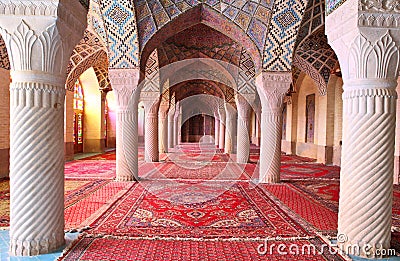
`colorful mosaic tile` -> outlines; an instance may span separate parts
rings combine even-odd
[[[326,14],[328,15],[332,13],[334,11],[344,3],[347,1],[345,0],[326,0]]]
[[[130,1],[106,0],[101,1],[100,7],[103,14],[109,44],[110,68],[130,68],[138,66],[139,62],[139,51],[138,34],[136,24],[136,20],[133,6]]]
[[[292,63],[292,56],[295,44],[297,33],[300,26],[302,16],[306,6],[306,0],[288,0],[290,1],[280,0],[275,3],[274,7],[273,14],[269,28],[263,56],[263,68],[270,71],[290,71]]]

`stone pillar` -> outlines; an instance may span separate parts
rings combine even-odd
[[[168,147],[169,149],[174,148],[174,120],[175,110],[175,106],[171,103],[168,114]]]
[[[40,1],[24,1],[24,8],[16,8],[15,3],[8,1],[2,5],[7,11],[0,16],[0,32],[5,42],[10,60],[12,81],[10,88],[10,254],[18,256],[29,256],[49,253],[61,247],[64,243],[64,110],[66,71],[70,56],[74,47],[82,37],[86,24],[86,10],[76,1],[68,1],[62,4],[62,13],[56,11],[60,7],[58,2]],[[35,10],[34,16],[31,10]]]
[[[247,163],[249,159],[250,151],[250,137],[251,107],[249,103],[249,97],[236,94],[235,98],[238,115],[237,128],[237,152],[236,163]]]
[[[236,133],[236,127],[237,113],[236,108],[235,108],[231,105],[229,103],[225,103],[226,120],[225,139],[225,145],[224,152],[228,154],[232,154],[235,153]]]
[[[159,159],[158,135],[158,113],[160,102],[160,97],[156,97],[143,100],[145,113],[145,162],[157,162]],[[158,95],[157,93],[154,94]]]
[[[218,110],[220,126],[219,129],[219,149],[224,150],[225,146],[225,127],[226,115],[224,105],[220,106]]]
[[[400,13],[391,7],[389,1],[366,1],[348,0],[327,17],[327,34],[329,43],[335,51],[340,62],[343,79],[343,126],[342,165],[340,177],[340,194],[339,207],[338,234],[343,240],[338,245],[346,251],[351,246],[359,246],[361,250],[357,255],[370,258],[375,257],[375,249],[390,249],[392,210],[392,194],[396,104],[396,89],[400,56],[399,52],[400,32],[399,24],[394,21],[400,20]]]
[[[159,114],[159,153],[168,153],[168,111],[169,107],[168,103],[166,104],[162,104],[160,105]]]
[[[262,72],[256,79],[257,90],[259,94],[261,102],[261,136],[260,159],[260,178],[259,182],[264,183],[278,183],[280,179],[281,153],[282,119],[283,100],[291,84],[291,72]]]
[[[219,133],[220,125],[219,116],[218,112],[216,112],[214,113],[215,125],[214,124],[215,133],[214,131],[215,135],[214,136],[215,145],[218,149],[219,143]]]
[[[261,104],[258,104],[255,109],[256,119],[256,127],[255,125],[256,131],[256,137],[255,142],[254,144],[259,147],[260,146],[261,138]]]
[[[115,92],[117,103],[117,118],[116,127],[117,131],[116,138],[116,179],[119,181],[133,181],[138,180],[138,103],[140,92],[138,89],[138,84],[140,72],[140,68],[134,68],[130,69],[109,69],[109,76],[112,87]]]
[[[174,123],[174,131],[173,133],[174,147],[178,145],[179,145],[180,141],[179,132],[180,134],[180,123],[179,125],[181,115],[180,111],[181,109],[180,102],[178,101],[175,106]]]

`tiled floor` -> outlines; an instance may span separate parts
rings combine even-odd
[[[31,257],[16,257],[10,256],[8,252],[9,244],[9,231],[7,230],[0,230],[0,260],[3,261],[9,261],[7,260],[14,261],[36,260],[45,261],[51,261],[55,260],[59,257],[61,256],[63,250],[73,242],[79,235],[79,233],[68,233],[65,235],[66,241],[66,246],[60,249],[56,252],[49,254]]]

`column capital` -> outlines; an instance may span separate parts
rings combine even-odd
[[[77,1],[27,1],[25,0],[13,1],[0,0],[0,32],[4,40],[7,47],[12,71],[36,71],[43,73],[37,77],[39,82],[42,78],[51,78],[57,85],[61,84],[62,87],[65,83],[66,71],[72,50],[82,37],[82,35],[87,25],[86,18],[87,12],[83,6]],[[36,77],[28,77],[32,82],[36,82]],[[12,79],[18,81],[18,72]]]
[[[381,1],[363,0],[347,0],[344,4],[330,14],[326,19],[326,24],[328,41],[337,55],[340,63],[344,82],[348,79],[397,78],[399,68],[400,26],[400,9],[394,5],[395,1],[385,0]]]
[[[138,99],[138,86],[140,75],[140,68],[136,68],[124,69],[119,69],[109,68],[109,78],[113,89],[116,93],[117,103],[120,111],[129,110],[131,106],[134,106],[134,104]]]
[[[257,76],[256,81],[257,90],[259,94],[262,105],[263,110],[267,111],[276,112],[280,112],[281,107],[283,103],[283,100],[286,94],[289,89],[292,82],[292,72],[263,72]]]

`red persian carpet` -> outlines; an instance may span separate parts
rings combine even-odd
[[[281,179],[285,180],[306,179],[339,179],[340,167],[334,166],[328,166],[321,164],[315,164],[317,163],[311,164],[293,163],[287,164],[282,162],[281,169]],[[254,163],[246,164],[245,170],[247,174],[253,178],[258,178],[259,174],[259,168],[258,164]]]
[[[106,238],[82,238],[65,254],[61,260],[69,261],[84,260],[151,260],[155,261],[162,260],[194,260],[231,261],[235,260],[239,261],[248,260],[281,260],[326,261],[343,261],[344,259],[334,253],[333,249],[326,247],[322,247],[322,239],[316,238],[309,240],[283,241],[268,241],[265,245],[263,241],[175,241],[153,240],[137,240]],[[275,246],[284,245],[284,250],[289,254],[283,255],[278,253],[277,247],[270,247],[274,244]],[[316,249],[308,252],[300,249],[309,249]],[[266,246],[268,250],[264,254],[262,251]],[[298,249],[292,247],[297,245]],[[293,249],[292,253],[288,250]]]
[[[270,237],[279,236],[283,238],[287,237],[308,236],[307,232],[297,223],[285,214],[280,207],[267,197],[261,189],[246,182],[233,183],[225,182],[215,182],[201,183],[165,181],[163,182],[142,182],[134,187],[95,222],[91,225],[94,234],[106,234],[120,236],[145,237],[150,236],[196,238],[216,238],[237,237],[241,238],[256,237]]]
[[[205,180],[248,180],[249,178],[245,172],[243,167],[235,163],[231,162],[227,163],[219,162],[188,162],[178,161],[176,162],[168,162],[161,165],[157,170],[150,173],[150,175],[142,176],[151,179],[182,179]]]
[[[82,199],[66,206],[64,213],[65,213],[65,228],[68,229],[76,228],[80,228],[84,227],[88,225],[101,215],[111,204],[125,193],[133,184],[129,182],[107,182],[107,183],[95,191],[91,193],[86,193]]]
[[[76,160],[78,161],[67,162],[65,165],[65,178],[82,178],[105,179],[114,179],[116,170],[116,165],[115,161],[111,161],[89,160]]]
[[[324,234],[335,235],[337,228],[337,219],[338,215],[337,212],[330,209],[325,206],[318,201],[311,197],[294,186],[289,184],[260,185],[265,189],[267,193],[274,197],[281,202],[287,207],[317,229],[317,231],[321,232]]]

